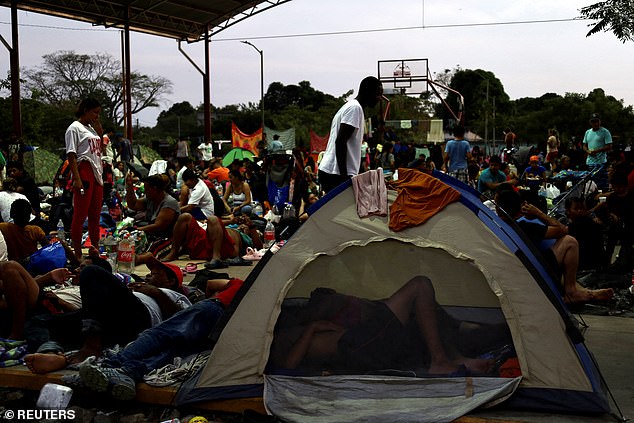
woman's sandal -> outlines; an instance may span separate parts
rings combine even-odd
[[[265,254],[251,247],[247,247],[246,251],[246,255],[243,256],[242,259],[250,261],[257,261],[261,259],[263,256]]]

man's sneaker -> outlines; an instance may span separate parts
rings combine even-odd
[[[133,379],[117,369],[101,367],[90,364],[86,364],[80,368],[79,373],[81,379],[87,388],[91,389],[97,392],[105,392],[109,390],[113,398],[119,400],[132,400],[136,395],[136,385]]]

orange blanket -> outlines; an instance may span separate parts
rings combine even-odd
[[[390,209],[390,217],[389,228],[396,232],[425,223],[429,219],[449,204],[456,201],[461,197],[459,192],[434,177],[414,169],[400,168],[398,172],[398,180],[391,182],[390,186],[397,190],[398,194]]]

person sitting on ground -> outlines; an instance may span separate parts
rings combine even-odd
[[[523,202],[518,192],[506,190],[499,193],[496,197],[496,203],[499,209],[497,214],[504,220],[513,220],[541,252],[555,274],[563,273],[563,297],[565,302],[569,304],[580,304],[589,302],[610,300],[613,296],[613,289],[604,289],[590,290],[580,285],[577,281],[577,272],[579,265],[579,245],[576,239],[569,235],[567,227],[555,219],[549,216],[537,207],[527,202]]]
[[[176,174],[176,191],[178,192],[181,199],[182,199],[184,195],[186,199],[188,193],[188,188],[185,187],[183,176],[184,172],[189,169],[194,171],[195,165],[193,159],[189,158],[184,159],[184,164],[180,168]]]
[[[513,185],[517,184],[516,180],[507,181],[506,175],[500,170],[502,162],[499,156],[492,156],[489,161],[489,167],[482,171],[478,179],[478,191],[486,197],[492,197],[496,189],[500,184],[509,183]]]
[[[26,172],[22,163],[18,161],[12,161],[7,164],[7,175],[15,179],[18,185],[16,191],[25,195],[31,204],[34,213],[37,218],[39,218],[40,208],[40,193],[34,179]]]
[[[138,212],[145,212],[145,224],[136,228],[146,233],[150,242],[156,239],[171,237],[175,223],[180,213],[180,207],[177,201],[167,193],[170,183],[167,175],[155,174],[144,179],[145,194],[145,198],[137,198],[133,187],[132,174],[129,172],[125,179],[127,188],[126,197],[128,208]]]
[[[210,349],[212,345],[209,335],[244,282],[239,279],[216,279],[207,281],[208,291],[213,292],[211,297],[181,311],[154,327],[145,331],[135,340],[119,352],[109,357],[99,366],[87,363],[80,367],[80,378],[87,388],[100,392],[109,391],[114,398],[121,400],[132,400],[136,394],[135,384],[142,381],[145,374],[172,362],[175,357],[184,357]],[[50,353],[46,354],[31,354],[24,359],[32,373],[46,373],[64,368],[67,360],[62,353]]]
[[[224,193],[224,200],[230,205],[232,214],[237,215],[241,214],[250,215],[252,211],[251,198],[251,190],[249,184],[245,182],[244,177],[239,170],[231,170],[229,176],[230,183]]]
[[[13,221],[10,216],[11,206],[15,200],[20,199],[29,200],[24,194],[17,192],[17,181],[13,178],[8,177],[3,181],[2,186],[3,189],[0,193],[0,216],[2,217],[2,221],[7,222],[11,222]],[[31,219],[36,217],[35,216],[31,216]]]
[[[0,224],[0,230],[4,237],[7,247],[8,260],[22,261],[38,250],[38,244],[43,247],[48,244],[45,232],[38,226],[28,224],[31,216],[32,208],[28,200],[24,199],[17,199],[12,203],[10,214],[13,223],[4,222]]]
[[[543,182],[546,180],[546,173],[547,169],[539,164],[539,156],[534,155],[530,157],[529,161],[529,165],[524,171],[522,178],[525,182],[527,186],[537,188]]]
[[[217,216],[212,216],[206,220],[206,228],[202,227],[190,213],[184,213],[179,216],[173,230],[172,245],[170,252],[162,261],[167,262],[177,260],[180,256],[183,248],[188,251],[190,259],[202,259],[210,261],[204,266],[210,269],[228,267],[223,260],[234,259],[241,256],[242,248],[242,238],[238,231],[225,227],[224,223]],[[143,261],[147,255],[139,255],[139,259]]]
[[[579,247],[579,270],[594,269],[601,269],[606,267],[606,255],[604,247],[602,226],[591,217],[583,199],[579,197],[568,197],[565,201],[565,213],[568,220],[568,233],[577,240]]]
[[[184,187],[188,192],[181,192],[180,205],[180,212],[190,214],[198,220],[204,220],[214,216],[214,207],[213,198],[207,186],[197,175],[193,170],[188,169],[183,173]]]
[[[610,267],[613,253],[617,244],[621,246],[618,258],[618,265],[616,270],[629,271],[632,267],[632,251],[634,239],[634,191],[629,190],[627,177],[627,173],[615,172],[610,179],[610,184],[613,190],[606,197],[604,202],[600,202],[593,210],[607,231],[606,256],[606,264]]]
[[[221,184],[225,185],[224,184],[229,181],[229,170],[230,169],[223,167],[221,159],[216,158],[210,161],[210,169],[207,175],[207,179],[211,180],[211,181],[215,180]]]
[[[487,374],[494,370],[494,360],[470,358],[463,356],[456,347],[458,339],[448,340],[442,336],[434,288],[429,278],[422,276],[415,276],[387,299],[379,301],[369,301],[361,298],[339,294],[325,295],[328,300],[311,312],[310,321],[305,323],[303,331],[286,354],[282,354],[283,360],[282,367],[293,370],[303,364],[311,364],[340,366],[344,371],[367,371],[400,368],[414,349],[421,351],[419,361],[424,361],[422,355],[427,355],[427,374],[432,376],[449,375],[458,373]],[[408,331],[409,323],[415,323],[415,331],[425,345],[416,345]]]

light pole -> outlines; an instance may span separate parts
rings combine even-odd
[[[249,45],[255,49],[260,55],[261,73],[261,78],[260,82],[261,88],[261,123],[263,135],[264,138],[264,77],[263,73],[264,69],[263,64],[263,50],[259,49],[249,41],[240,41],[243,43]]]
[[[485,118],[485,154],[487,153],[486,150],[488,143],[488,126],[489,104],[489,79],[484,76],[478,72],[474,72],[483,79],[485,80],[486,84],[486,97]]]

